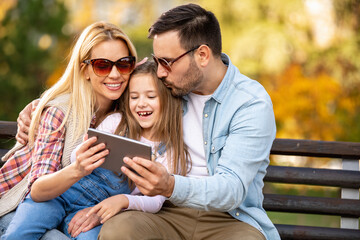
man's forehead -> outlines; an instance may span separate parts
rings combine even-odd
[[[154,35],[153,42],[153,48],[154,54],[159,55],[165,55],[171,51],[175,51],[181,49],[179,38],[177,32],[173,31],[169,31],[171,32],[167,32],[160,34],[158,34]]]
[[[174,39],[178,39],[179,37],[179,32],[174,30],[170,30],[172,31],[167,31],[162,33],[156,34],[154,35],[154,39],[170,39],[168,38]]]

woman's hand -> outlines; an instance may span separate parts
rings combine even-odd
[[[87,133],[84,138],[84,141],[76,152],[76,161],[73,163],[78,175],[82,177],[91,174],[93,170],[100,166],[105,160],[105,156],[109,154],[109,150],[104,148],[107,146],[103,143],[98,144],[93,146],[93,144],[97,141],[96,137],[92,137],[88,140]]]
[[[96,214],[101,220],[101,224],[103,224],[109,219],[118,213],[123,209],[124,209],[128,208],[129,204],[129,200],[128,199],[125,195],[121,194],[120,194],[108,198],[96,205],[88,212],[86,216],[91,216],[92,214]]]

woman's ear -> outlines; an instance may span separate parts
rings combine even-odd
[[[85,63],[81,63],[80,68],[81,68],[85,67],[84,72],[84,76],[86,80],[90,80],[90,74],[89,76],[87,65]]]

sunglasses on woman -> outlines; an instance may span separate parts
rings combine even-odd
[[[131,74],[135,67],[135,63],[136,59],[134,56],[128,56],[119,59],[115,62],[112,61],[107,59],[103,59],[99,58],[99,59],[84,60],[83,63],[87,64],[91,64],[94,72],[97,76],[104,77],[109,75],[114,65],[115,65],[120,74]]]
[[[177,61],[187,54],[193,51],[198,49],[201,45],[199,45],[189,50],[176,58],[171,60],[164,58],[159,58],[152,54],[152,56],[156,64],[159,65],[159,64],[163,67],[169,72],[171,72],[171,66]]]

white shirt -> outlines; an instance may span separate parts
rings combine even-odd
[[[188,110],[183,119],[184,141],[188,148],[189,153],[191,157],[192,166],[191,171],[186,176],[193,177],[201,177],[208,176],[207,166],[205,159],[205,151],[203,145],[202,121],[203,117],[203,111],[205,104],[205,102],[209,99],[211,95],[200,95],[192,93],[188,93],[189,100],[187,106],[188,106]]]

